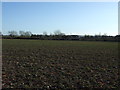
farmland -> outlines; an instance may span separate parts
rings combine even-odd
[[[116,42],[98,42],[78,41],[66,41],[44,40],[27,40],[7,39],[3,39],[2,42],[3,49],[2,52],[2,80],[3,78],[2,84],[3,88],[39,88],[44,89],[42,88],[51,89],[67,89],[90,88],[117,88],[118,86],[118,43]]]

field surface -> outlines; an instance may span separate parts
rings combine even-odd
[[[116,42],[98,42],[76,41],[62,41],[32,40],[9,40],[5,39],[1,41],[3,46],[2,55],[2,80],[3,78],[2,84],[3,88],[26,88],[57,89],[55,90],[62,89],[74,89],[87,88],[85,87],[92,88],[117,88],[118,86],[118,43]]]

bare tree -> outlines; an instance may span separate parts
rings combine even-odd
[[[61,35],[61,36],[66,34],[64,32],[63,34],[60,30],[56,30],[55,32],[54,30],[54,35]]]
[[[60,30],[56,30],[55,32],[54,30],[54,35],[61,35],[61,31]]]
[[[61,33],[60,35],[65,35],[65,33]]]
[[[26,31],[25,34],[25,36],[31,36],[33,34],[29,31]]]
[[[47,35],[47,32],[45,31],[44,30],[43,35]]]
[[[0,32],[0,40],[2,37],[2,32]]]
[[[2,32],[0,32],[0,37],[2,34]]]
[[[107,32],[106,34],[105,32],[103,36],[107,36]]]
[[[23,31],[19,31],[20,36],[25,36],[25,32]]]
[[[20,36],[31,36],[33,34],[29,31],[25,31],[27,32],[23,31],[19,31]]]
[[[8,31],[8,34],[11,36],[17,36],[17,34],[18,36],[17,31]]]

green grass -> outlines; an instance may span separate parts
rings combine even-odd
[[[118,43],[116,42],[99,42],[77,41],[67,41],[37,40],[9,40],[5,39],[2,41],[3,45],[3,53],[2,51],[3,58],[2,63],[3,61],[3,88],[12,88],[10,87],[17,88],[48,88],[46,89],[56,88],[63,89],[72,88],[76,89],[84,87],[93,88],[117,88],[118,82]]]

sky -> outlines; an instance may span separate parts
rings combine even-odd
[[[85,34],[89,35],[102,34],[113,35],[113,36],[118,34],[118,3],[116,2],[3,2],[2,5],[2,30],[3,34],[7,34],[9,30],[10,31],[14,30],[18,32],[21,30],[24,31],[30,31],[34,34],[42,34],[45,30],[48,34],[53,33],[54,33],[55,30],[59,30],[64,33],[66,34],[70,34],[85,35]]]

